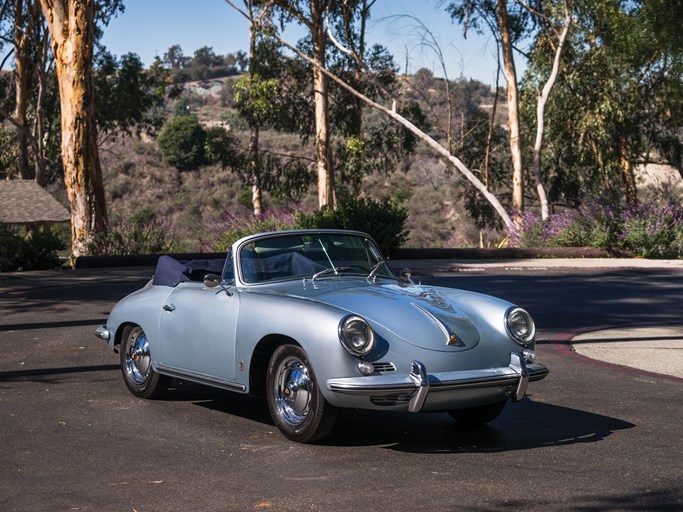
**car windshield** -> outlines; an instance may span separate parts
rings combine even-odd
[[[241,274],[243,282],[253,284],[285,279],[302,278],[320,279],[342,275],[360,275],[373,277],[394,277],[375,244],[368,237],[343,233],[295,233],[260,238],[241,247],[239,258]]]

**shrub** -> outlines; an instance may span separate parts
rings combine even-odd
[[[235,242],[241,238],[249,235],[264,232],[277,231],[297,228],[297,215],[298,209],[295,205],[285,206],[278,214],[269,210],[259,215],[255,215],[247,208],[241,207],[234,212],[225,212],[222,221],[213,224],[208,227],[210,239],[201,241],[202,251],[214,251],[219,252],[226,251]]]
[[[158,146],[164,161],[182,171],[195,169],[205,163],[205,150],[206,132],[195,116],[181,116],[174,118],[164,126],[157,140]]]
[[[93,256],[106,255],[123,255],[156,254],[172,252],[174,243],[172,228],[169,224],[157,222],[153,215],[147,210],[143,210],[133,216],[127,221],[96,233],[88,245],[88,254]]]
[[[292,205],[284,207],[277,213],[268,211],[256,217],[248,208],[241,208],[234,212],[227,212],[221,221],[209,226],[209,239],[201,241],[203,251],[225,251],[236,241],[245,236],[257,233],[290,229],[347,229],[365,232],[374,238],[382,252],[389,256],[399,249],[409,234],[404,228],[407,217],[406,208],[399,203],[389,198],[385,198],[380,201],[370,199],[346,197],[340,200],[336,211],[326,207],[312,213],[306,214],[299,207]]]
[[[633,207],[620,205],[607,200],[590,198],[584,201],[578,210],[563,212],[552,216],[544,222],[535,214],[527,212],[523,218],[521,230],[511,233],[510,240],[512,245],[523,247],[573,247],[586,246],[630,254],[634,256],[648,258],[667,258],[674,259],[683,257],[683,208],[680,196],[673,187],[660,187],[651,198],[642,204]]]
[[[57,252],[66,249],[66,244],[60,237],[50,231],[34,232],[28,237],[24,238],[18,233],[5,226],[0,226],[0,257],[6,259],[9,267],[25,270],[36,270],[57,268],[62,264]]]
[[[639,207],[626,210],[623,215],[623,225],[619,238],[619,246],[638,257],[658,259],[677,259],[683,257],[683,208],[669,205],[654,207],[643,205]]]
[[[389,257],[399,249],[408,237],[408,231],[404,228],[407,220],[407,210],[403,204],[390,198],[386,197],[378,202],[368,198],[355,198],[348,196],[341,196],[338,202],[337,208],[333,210],[328,207],[323,207],[319,210],[307,215],[299,213],[297,220],[300,228],[317,229],[347,229],[361,231],[368,234],[374,239],[385,256]]]

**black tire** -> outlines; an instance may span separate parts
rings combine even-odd
[[[506,404],[507,400],[497,402],[482,406],[460,409],[449,410],[449,413],[451,417],[460,423],[465,425],[472,426],[482,425],[490,422],[494,420],[500,415]]]
[[[120,350],[120,360],[124,381],[132,394],[141,398],[151,399],[160,397],[167,389],[171,381],[170,377],[158,374],[152,367],[152,361],[145,332],[140,326],[128,326],[123,332]]]
[[[282,345],[276,349],[271,358],[268,366],[266,395],[271,416],[275,424],[284,436],[291,440],[302,443],[312,443],[329,435],[336,419],[337,409],[326,401],[321,393],[312,367],[304,350],[297,345]]]

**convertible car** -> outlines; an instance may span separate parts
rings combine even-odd
[[[160,257],[153,277],[144,287],[121,300],[95,334],[120,354],[123,378],[131,393],[142,398],[161,397],[173,377],[243,393],[265,396],[274,423],[287,438],[303,443],[317,441],[330,433],[339,408],[402,411],[447,411],[456,421],[478,425],[496,419],[508,401],[519,402],[525,395],[529,382],[545,378],[548,368],[534,362],[535,325],[527,311],[500,299],[467,291],[414,284],[407,268],[395,275],[372,239],[364,233],[338,230],[297,230],[254,235],[238,240],[221,260],[195,260],[183,263],[167,256]]]

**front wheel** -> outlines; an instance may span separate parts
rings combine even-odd
[[[143,329],[138,326],[129,326],[124,330],[120,350],[121,367],[125,383],[132,394],[141,398],[156,398],[162,395],[169,386],[171,378],[157,373],[153,368],[147,337]]]
[[[337,410],[325,400],[321,393],[311,365],[306,353],[301,347],[294,345],[282,345],[275,350],[269,362],[267,377],[267,399],[270,413],[275,424],[285,437],[291,440],[303,443],[311,443],[321,439],[329,434],[335,422]]]
[[[449,413],[451,417],[460,423],[471,426],[482,425],[491,422],[499,416],[508,401],[504,400],[483,406],[472,407],[464,409],[458,409],[450,410]]]

